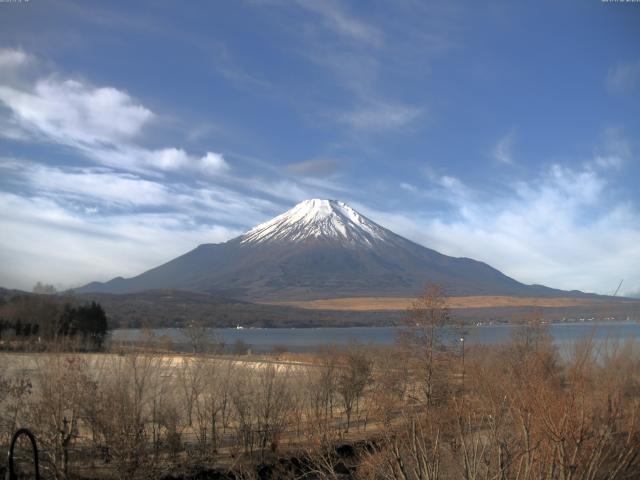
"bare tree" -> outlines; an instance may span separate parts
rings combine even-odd
[[[402,410],[407,399],[406,396],[410,386],[411,379],[407,364],[406,351],[395,347],[383,351],[373,357],[374,361],[373,367],[374,377],[369,401],[371,402],[374,414],[382,423],[387,430],[391,428],[392,422]]]
[[[257,414],[255,408],[252,371],[244,370],[236,379],[233,383],[230,393],[231,402],[234,408],[235,418],[234,426],[236,433],[237,446],[239,447],[251,458],[253,454],[256,439],[255,433],[257,422]]]
[[[84,397],[84,393],[89,384],[86,362],[77,356],[48,355],[36,361],[36,388],[37,394],[30,404],[29,409],[30,423],[38,426],[37,430],[39,441],[44,445],[46,454],[44,465],[50,469],[56,478],[68,478],[69,472],[69,451],[78,436],[78,429]]]
[[[306,389],[310,413],[315,422],[323,422],[330,421],[333,416],[334,398],[336,396],[338,364],[338,355],[335,348],[329,348],[319,351],[314,360],[314,367],[305,370],[306,380]]]
[[[345,432],[349,431],[353,411],[354,407],[358,409],[359,401],[365,389],[371,381],[372,367],[372,362],[364,349],[357,345],[351,345],[346,354],[344,363],[338,371],[337,386],[337,391],[341,398],[346,418],[346,425]]]
[[[122,478],[134,478],[145,467],[152,466],[152,460],[149,456],[149,436],[153,413],[154,395],[158,394],[158,389],[154,387],[159,377],[171,367],[170,361],[154,355],[129,354],[123,357],[112,358],[104,364],[106,369],[99,384],[94,401],[100,404],[96,428],[104,442],[107,459],[112,463]]]
[[[402,343],[406,346],[416,364],[418,376],[418,381],[422,386],[422,391],[425,401],[429,405],[433,403],[434,395],[434,388],[439,378],[437,378],[436,356],[438,351],[442,346],[442,328],[448,324],[450,317],[446,302],[446,297],[443,287],[438,284],[428,284],[421,296],[416,299],[408,311],[407,324],[407,332],[401,339]]]
[[[293,408],[289,382],[290,376],[290,369],[286,367],[279,368],[273,364],[268,364],[258,371],[254,389],[254,409],[256,413],[257,424],[256,425],[261,457],[263,461],[266,452],[276,453],[279,445],[281,436],[288,424],[289,414]]]
[[[14,373],[3,371],[0,374],[0,448],[4,451],[8,445],[12,434],[22,422],[25,416],[25,411],[33,390],[32,379],[24,373]]]
[[[186,414],[187,422],[189,427],[193,427],[193,417],[194,407],[197,403],[200,395],[204,387],[203,385],[206,366],[204,359],[196,357],[191,358],[184,356],[176,367],[176,375],[179,387],[181,389],[183,402]]]
[[[206,327],[205,322],[198,320],[189,320],[181,331],[193,353],[194,354],[202,353],[208,351],[214,340],[214,335],[210,329]]]
[[[231,410],[231,403],[230,390],[235,370],[233,362],[226,360],[209,360],[205,365],[203,374],[200,394],[196,406],[196,413],[198,424],[199,439],[203,450],[207,451],[209,457],[213,458],[218,451],[219,446],[229,426]]]
[[[365,452],[359,473],[362,479],[409,480],[437,480],[442,478],[442,460],[443,452],[441,427],[438,421],[438,416],[430,414],[434,409],[429,409],[427,413],[417,415],[408,411],[402,416],[400,426],[392,431],[386,429],[383,433],[383,440],[379,447],[370,452]]]

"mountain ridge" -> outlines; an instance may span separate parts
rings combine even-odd
[[[426,283],[435,282],[442,284],[450,295],[593,296],[579,291],[568,292],[540,285],[526,285],[511,278],[487,264],[470,258],[447,256],[411,241],[377,224],[344,203],[336,200],[310,199],[302,202],[280,215],[251,229],[244,234],[219,244],[202,244],[182,255],[132,278],[117,277],[107,282],[93,282],[80,288],[77,292],[128,293],[167,288],[206,293],[214,293],[248,300],[267,299],[295,300],[363,296],[416,296]]]

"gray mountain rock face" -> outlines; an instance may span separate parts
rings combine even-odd
[[[132,278],[115,278],[105,283],[93,282],[77,290],[81,293],[93,292],[112,293],[132,293],[156,289],[172,289],[219,294],[250,300],[295,300],[363,296],[415,296],[429,282],[441,283],[450,295],[584,296],[582,292],[566,292],[538,285],[524,285],[484,263],[472,259],[450,257],[410,241],[373,222],[340,201],[312,199],[301,202],[290,210],[240,236],[221,244],[204,244],[181,256]]]

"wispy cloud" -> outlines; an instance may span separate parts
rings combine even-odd
[[[515,162],[513,156],[513,150],[516,138],[515,137],[515,132],[511,131],[500,139],[496,144],[493,149],[492,154],[493,158],[500,163],[509,165],[513,165]]]
[[[316,158],[293,163],[286,165],[286,170],[296,175],[304,176],[321,177],[327,176],[337,172],[340,168],[342,162],[334,158]]]
[[[633,155],[633,147],[631,142],[627,137],[622,129],[618,127],[608,127],[603,131],[601,144],[597,149],[594,158],[585,164],[589,168],[596,168],[606,170],[612,170],[616,171],[621,169],[625,163],[631,160]]]
[[[279,204],[261,197],[260,193],[244,191],[239,185],[225,186],[209,182],[186,183],[161,179],[150,179],[134,174],[115,171],[108,168],[49,166],[32,161],[0,158],[0,173],[5,183],[26,198],[33,197],[49,198],[61,202],[60,205],[73,211],[84,211],[89,208],[105,213],[116,211],[132,215],[147,211],[159,211],[189,215],[196,222],[220,222],[248,228],[271,212],[279,210]],[[261,183],[265,192],[275,184],[263,179]],[[286,194],[287,188],[280,188],[281,196]]]
[[[0,262],[3,266],[0,272],[0,284],[29,289],[35,282],[44,278],[66,288],[98,279],[105,280],[120,275],[131,276],[170,259],[191,249],[205,239],[212,242],[223,241],[240,233],[241,231],[218,225],[196,224],[189,215],[178,213],[143,213],[129,214],[103,213],[96,215],[86,211],[66,208],[53,199],[44,197],[25,197],[0,191],[0,223],[4,232],[0,239]]]
[[[67,168],[53,167],[31,162],[0,159],[0,170],[6,179],[12,179],[22,185],[28,187],[43,197],[58,198],[66,198],[80,202],[84,205],[100,205],[100,207],[127,206],[166,206],[171,200],[170,190],[162,184],[141,178],[131,174],[114,172],[106,169],[73,167]]]
[[[88,157],[103,165],[139,173],[154,174],[165,172],[176,172],[185,174],[200,173],[207,175],[215,175],[229,171],[229,165],[220,153],[208,152],[202,157],[191,155],[181,148],[171,147],[160,149],[149,149],[127,144],[109,146],[89,147],[81,146],[80,150]]]
[[[203,243],[215,243],[227,240],[270,218],[303,199],[319,196],[334,197],[331,184],[309,180],[299,182],[282,178],[264,178],[258,177],[226,178],[227,186],[206,182],[189,184],[146,179],[134,174],[118,172],[104,168],[51,167],[32,162],[0,159],[0,173],[6,182],[16,187],[14,192],[0,190],[0,230],[7,233],[0,237],[0,284],[29,289],[36,281],[45,279],[67,287],[94,280],[106,280],[115,276],[131,276],[158,265]]]
[[[420,109],[413,107],[395,103],[389,103],[375,102],[338,115],[338,120],[348,125],[356,131],[365,132],[379,132],[384,131],[397,130],[405,127],[415,120],[422,113]]]
[[[423,73],[426,61],[434,52],[426,46],[430,41],[422,30],[411,28],[391,33],[395,36],[387,40],[387,32],[376,24],[382,20],[374,15],[352,14],[344,3],[331,1],[311,2],[297,1],[297,5],[314,16],[311,21],[304,16],[301,20],[302,26],[292,32],[296,37],[297,53],[305,60],[321,71],[323,78],[341,90],[334,105],[323,100],[320,104],[314,104],[312,99],[305,98],[303,102],[308,102],[304,114],[311,112],[318,118],[330,121],[331,126],[341,129],[353,140],[354,134],[393,132],[412,124],[420,118],[426,109],[421,103],[401,98],[396,83],[390,83],[386,71],[393,71],[399,78],[408,73],[395,62],[401,53],[394,50],[398,45],[398,35],[412,47],[419,48],[405,37],[410,36],[419,43],[425,43],[424,49],[420,47],[421,67],[411,66],[413,73]],[[290,4],[279,3],[279,8]]]
[[[318,15],[322,18],[324,26],[332,31],[350,40],[376,47],[382,45],[384,38],[383,33],[375,27],[348,13],[344,8],[343,4],[328,0],[330,1],[315,2],[299,1],[298,5]]]
[[[601,150],[608,155],[619,157],[623,160],[627,160],[631,158],[633,154],[633,146],[631,141],[627,136],[623,128],[610,126],[603,131],[603,144]]]
[[[608,91],[612,93],[631,93],[640,83],[640,60],[620,63],[608,70],[605,80],[605,85]]]
[[[415,193],[419,191],[419,189],[414,185],[409,183],[403,182],[400,183],[400,188],[401,188],[406,191],[411,193]]]
[[[33,61],[33,57],[20,49],[14,49],[0,48],[0,74],[5,74],[16,69],[21,68],[29,64]]]
[[[607,169],[593,169],[591,161],[575,169],[555,164],[526,181],[516,181],[503,184],[501,196],[488,199],[484,193],[448,176],[433,178],[425,193],[449,203],[456,215],[430,215],[426,217],[410,212],[369,212],[370,216],[411,239],[449,255],[470,257],[487,262],[520,281],[528,283],[540,283],[563,289],[581,289],[609,295],[621,277],[627,279],[629,292],[640,285],[636,265],[640,255],[640,217],[629,203],[611,200],[611,192],[616,186]],[[423,190],[410,185],[406,190],[418,196]]]

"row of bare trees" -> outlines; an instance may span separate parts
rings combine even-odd
[[[418,333],[403,341],[408,347],[400,352],[409,356],[411,380],[415,395],[409,394],[396,413],[395,422],[381,432],[376,449],[363,454],[357,478],[417,480],[455,479],[480,480],[564,480],[627,479],[640,478],[640,353],[634,341],[585,339],[565,348],[561,355],[548,333],[548,327],[536,311],[523,319],[513,331],[511,341],[495,346],[476,346],[468,350],[465,366],[453,350],[445,348],[439,337],[449,315],[440,287],[432,287],[413,307],[410,326]]]
[[[294,455],[304,460],[295,468],[281,470],[274,478],[338,478],[423,480],[454,479],[481,480],[558,480],[638,478],[640,470],[640,355],[634,343],[598,342],[586,339],[560,355],[539,315],[524,318],[509,342],[501,345],[467,347],[464,363],[459,346],[446,345],[443,332],[453,328],[442,289],[432,285],[410,310],[407,327],[394,348],[376,349],[355,344],[343,349],[329,348],[305,357],[282,359],[271,357],[260,361],[202,354],[199,340],[192,355],[172,356],[151,353],[107,354],[40,354],[31,357],[5,354],[0,365],[0,442],[5,446],[11,431],[22,425],[34,429],[43,448],[44,467],[52,478],[76,476],[127,478],[159,477],[186,464],[196,468],[224,467],[251,478],[251,465],[272,463],[284,455]],[[335,446],[348,442],[356,451],[347,468]]]
[[[372,352],[354,345],[344,352],[328,351],[311,364],[272,361],[252,362],[203,355],[175,356],[147,353],[132,353],[123,355],[44,353],[30,357],[6,353],[2,361],[9,367],[0,372],[0,440],[5,446],[12,431],[21,426],[28,426],[34,430],[43,449],[43,467],[56,478],[68,478],[71,472],[104,472],[120,478],[134,478],[138,475],[184,463],[213,466],[221,459],[237,463],[257,461],[264,462],[277,457],[283,446],[303,446],[309,437],[333,438],[329,430],[345,434],[355,421],[363,430],[370,407],[364,400],[372,384]]]

